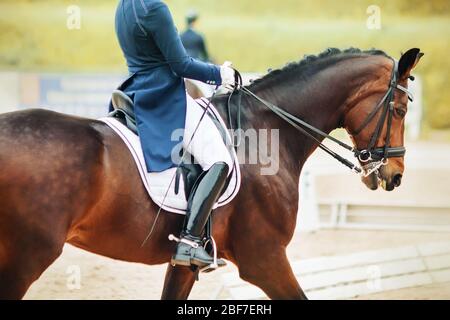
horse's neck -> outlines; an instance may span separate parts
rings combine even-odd
[[[333,130],[339,127],[342,121],[347,100],[355,88],[354,83],[360,81],[359,77],[364,73],[362,68],[353,68],[349,66],[336,64],[316,73],[306,80],[298,76],[282,79],[278,81],[263,82],[250,88],[255,94],[328,134]],[[308,158],[318,147],[317,142],[298,131],[255,99],[243,94],[241,110],[243,131],[254,128],[257,132],[262,129],[279,129],[279,159],[280,175],[288,171],[294,177],[298,177],[304,164]],[[226,96],[214,100],[225,119],[228,118]],[[234,124],[238,110],[236,104],[231,104],[231,111]],[[343,63],[352,63],[350,60]],[[316,136],[321,140],[324,138]]]
[[[307,81],[299,81],[294,79],[290,81],[275,84],[269,88],[262,90],[255,89],[255,94],[260,96],[308,123],[328,134],[333,130],[339,127],[341,122],[344,104],[350,93],[350,89],[341,75],[337,72],[324,70]],[[280,129],[280,153],[285,153],[294,162],[298,164],[298,173],[300,173],[301,168],[308,158],[316,149],[318,145],[315,141],[307,137],[283,120],[278,117],[259,103],[254,100],[251,104],[252,108],[252,117],[257,121],[248,121],[260,127],[261,121],[257,119],[262,117],[261,112],[265,115],[263,126]]]

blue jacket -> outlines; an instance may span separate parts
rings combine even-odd
[[[128,65],[130,77],[118,88],[123,91],[133,100],[137,122],[138,130],[147,166],[148,172],[159,172],[178,165],[172,161],[171,153],[180,154],[180,140],[171,141],[172,133],[177,129],[184,129],[186,114],[186,95],[184,77],[215,85],[221,85],[220,67],[200,62],[188,56],[183,46],[169,10],[166,4],[158,0],[121,0],[116,11],[116,31],[119,43]]]
[[[188,54],[192,57],[201,61],[209,61],[209,56],[206,47],[205,41],[203,36],[191,28],[189,28],[184,32],[182,33],[180,37],[183,44]]]

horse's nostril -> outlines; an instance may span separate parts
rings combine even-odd
[[[396,187],[399,187],[401,184],[402,178],[402,174],[396,174],[393,179],[393,182]]]

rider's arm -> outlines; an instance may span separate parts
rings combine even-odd
[[[221,68],[215,65],[201,62],[189,57],[182,43],[176,28],[171,14],[166,4],[159,2],[151,7],[145,16],[144,27],[153,37],[157,45],[174,73],[181,77],[192,79],[215,85],[222,85]]]

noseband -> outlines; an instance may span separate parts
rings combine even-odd
[[[296,117],[290,113],[267,101],[258,96],[242,85],[243,83],[241,74],[236,70],[236,88],[230,95],[228,101],[228,110],[230,125],[230,129],[233,129],[231,117],[231,101],[234,94],[238,96],[237,126],[239,130],[240,124],[241,96],[243,93],[257,100],[305,135],[318,143],[318,147],[355,172],[367,176],[376,171],[383,165],[387,165],[389,158],[402,157],[405,155],[406,151],[405,147],[391,147],[390,143],[392,122],[394,114],[394,96],[395,90],[399,90],[408,95],[409,100],[413,101],[413,94],[405,88],[398,84],[399,78],[397,61],[391,58],[394,64],[387,92],[361,125],[352,135],[356,135],[369,125],[381,109],[383,111],[366,149],[357,149],[327,134],[319,129]],[[365,165],[361,168],[333,151],[323,144],[314,134],[321,136],[334,142],[353,153],[356,158]],[[384,147],[375,147],[381,135],[387,118],[387,129]]]

